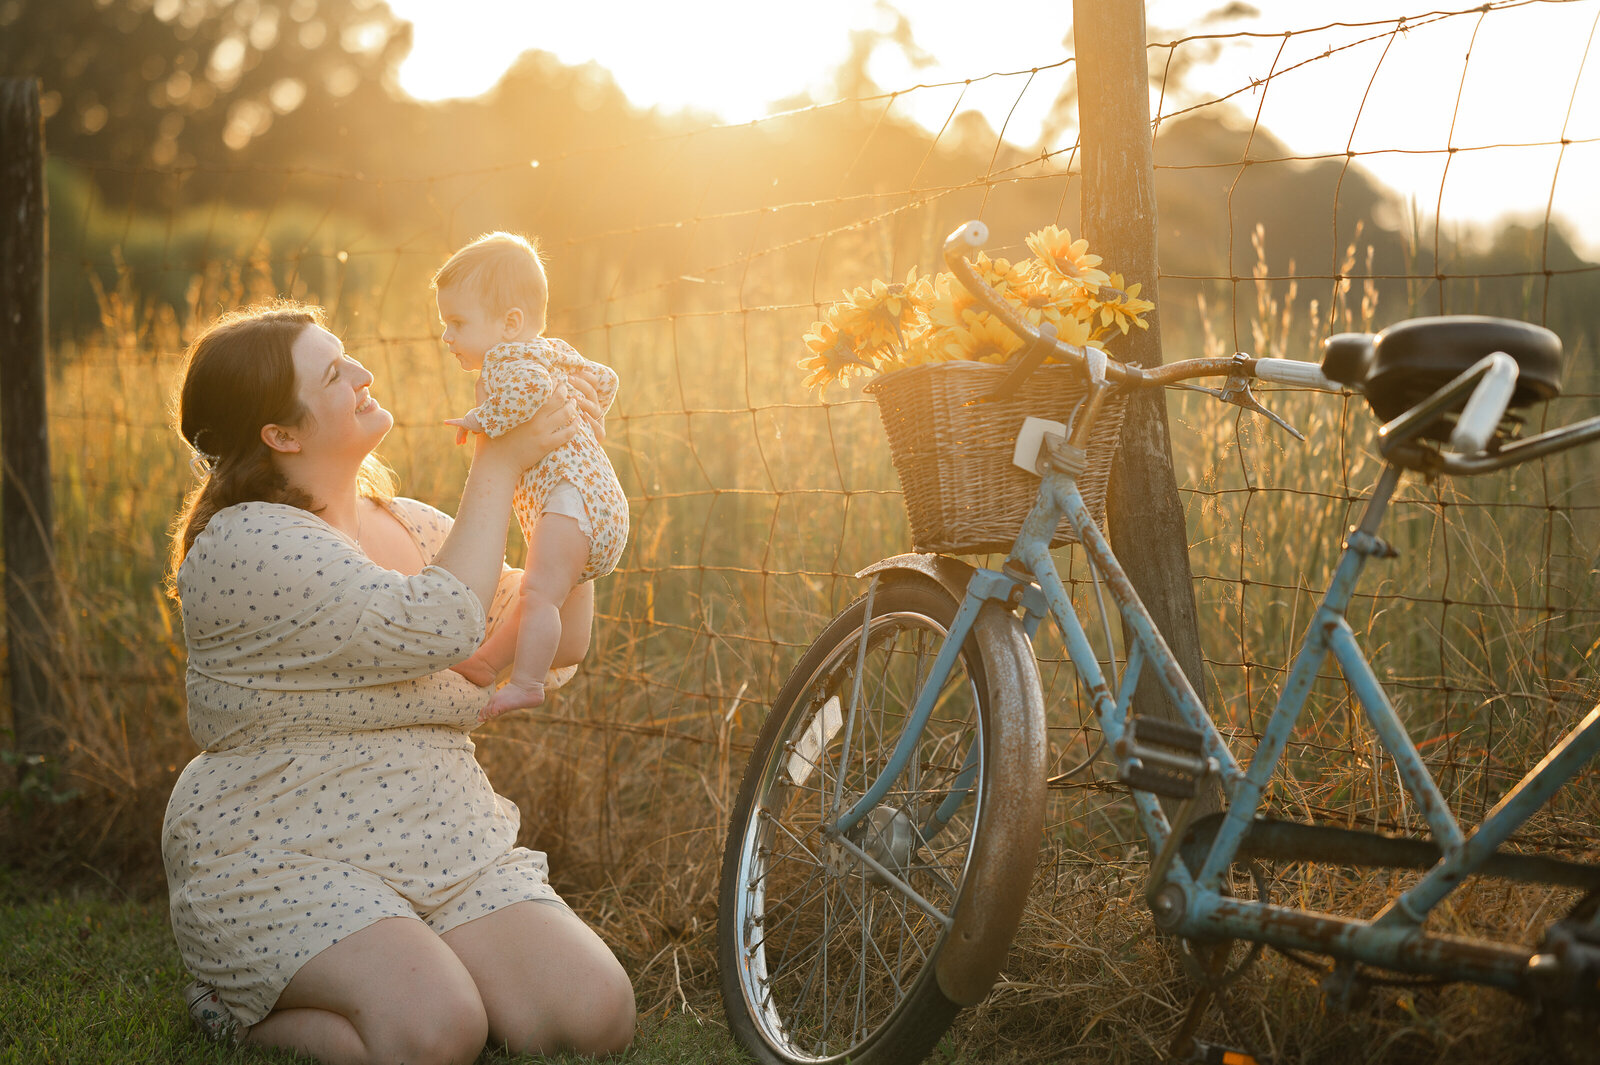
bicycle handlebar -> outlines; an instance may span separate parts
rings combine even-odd
[[[1254,362],[1254,375],[1261,380],[1284,385],[1336,392],[1343,388],[1340,384],[1326,377],[1318,364],[1297,360],[1274,358],[1256,358]]]

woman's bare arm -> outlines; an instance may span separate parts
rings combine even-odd
[[[487,610],[502,570],[513,493],[524,471],[570,440],[577,430],[578,406],[564,389],[558,389],[533,417],[497,438],[475,435],[476,448],[452,529],[432,563],[452,573],[473,591]]]

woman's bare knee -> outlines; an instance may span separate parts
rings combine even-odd
[[[636,1026],[636,1008],[633,990],[626,976],[619,968],[617,976],[603,994],[599,995],[589,1014],[589,1030],[583,1034],[582,1045],[575,1047],[585,1053],[597,1056],[618,1053],[627,1048],[634,1038]]]
[[[498,1041],[518,1053],[550,1054],[568,1051],[590,1056],[602,1056],[620,1052],[629,1046],[635,1034],[636,1014],[633,993],[626,978],[609,980],[575,994],[569,1002],[527,1003],[524,1008],[510,1013],[508,1030],[490,1033]]]
[[[278,1002],[284,1020],[305,1022],[273,1025],[283,1031],[264,1032],[265,1041],[306,1051],[325,1061],[430,1063],[474,1062],[488,1038],[487,1011],[470,973],[438,936],[419,921],[390,917],[349,935],[308,961],[290,982]],[[340,1017],[350,1026],[341,1035],[336,1024],[321,1023],[323,1014]]]
[[[488,1039],[488,1021],[482,1002],[476,995],[450,987],[423,1004],[415,1004],[401,1015],[385,1017],[381,1024],[375,1025],[366,1044],[373,1062],[399,1061],[429,1065],[469,1065],[479,1057]]]
[[[636,1007],[632,985],[620,964],[609,953],[602,959],[597,958],[597,971],[593,972],[580,1010],[571,1011],[563,1042],[572,1049],[584,1054],[598,1056],[622,1052],[633,1040],[636,1022]]]

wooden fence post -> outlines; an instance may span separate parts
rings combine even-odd
[[[1074,0],[1074,27],[1082,155],[1081,226],[1090,246],[1131,283],[1142,283],[1141,296],[1157,302],[1147,331],[1132,330],[1118,356],[1145,366],[1161,364],[1160,309],[1157,287],[1157,225],[1144,6],[1142,0]],[[1184,514],[1177,493],[1163,389],[1137,394],[1130,403],[1108,496],[1108,523],[1112,547],[1190,681],[1205,700],[1205,681]],[[1133,712],[1171,719],[1177,717],[1148,669],[1142,676],[1133,703]]]
[[[56,654],[60,630],[53,536],[53,503],[47,423],[45,296],[46,254],[44,152],[38,80],[31,78],[0,78],[0,279],[0,471],[1,547],[5,566],[4,592],[12,716],[16,748],[22,756],[58,754],[60,733]]]

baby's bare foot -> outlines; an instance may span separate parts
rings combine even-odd
[[[535,682],[525,685],[509,682],[496,692],[481,715],[482,720],[488,720],[512,710],[537,707],[545,701],[545,685],[541,682]]]
[[[493,683],[498,672],[485,661],[476,654],[450,668],[473,684],[480,687],[485,687]]]

